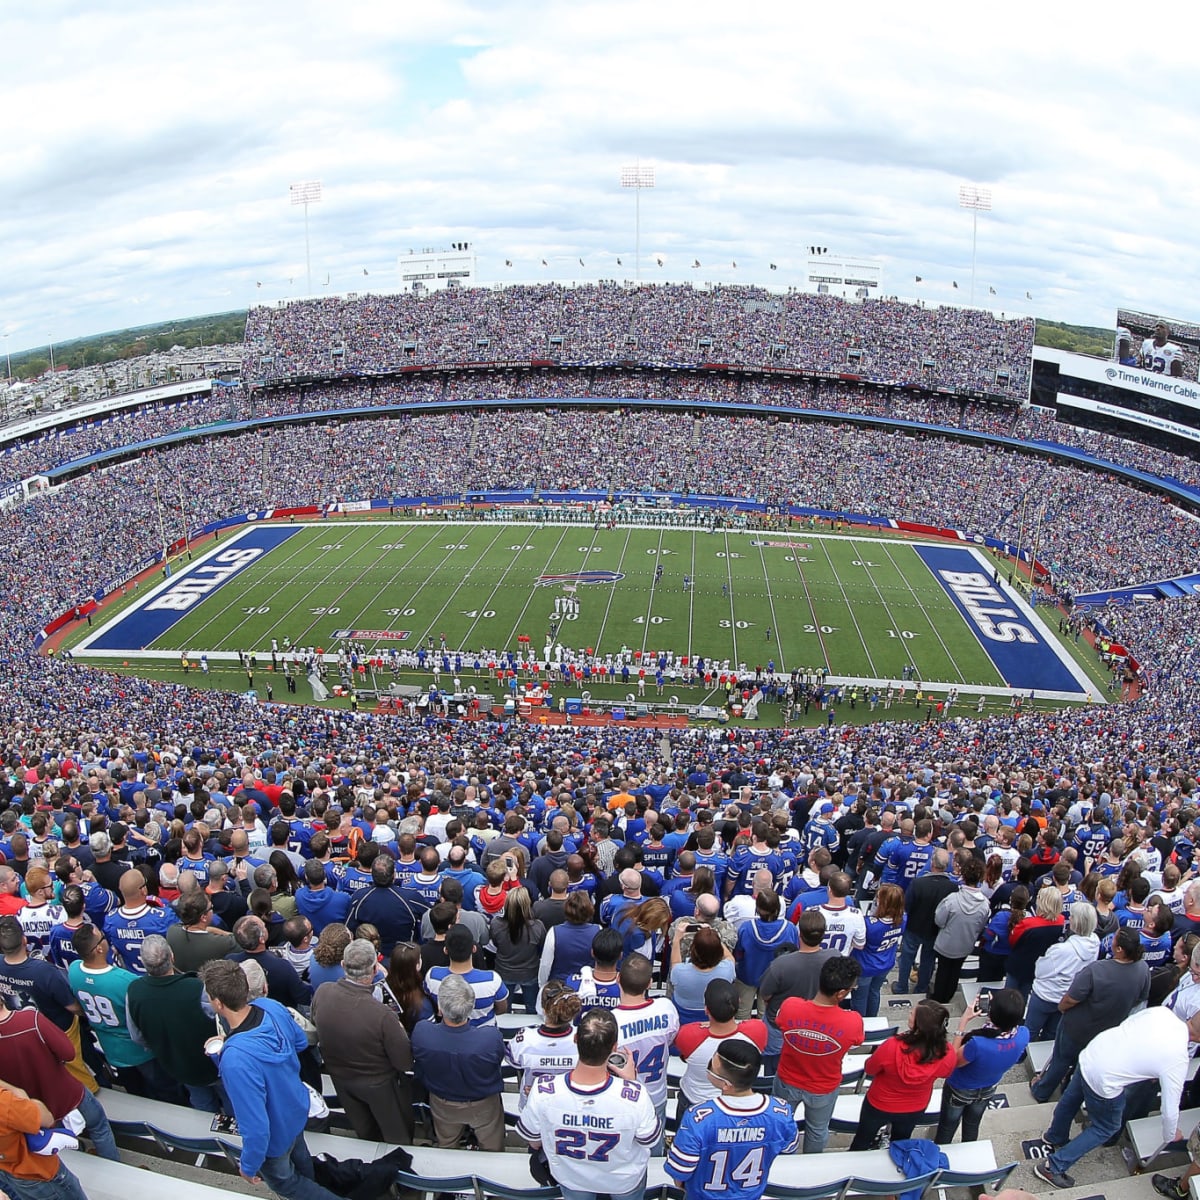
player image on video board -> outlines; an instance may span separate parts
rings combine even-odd
[[[1143,340],[1139,358],[1139,364],[1143,370],[1179,377],[1183,376],[1183,351],[1180,346],[1171,342],[1169,325],[1161,321],[1156,324],[1153,335]]]
[[[1200,325],[1189,321],[1168,318],[1160,313],[1149,313],[1120,307],[1117,312],[1116,330],[1112,358],[1122,366],[1136,368],[1149,374],[1196,380],[1200,369]]]

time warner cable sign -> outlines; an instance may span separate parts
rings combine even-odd
[[[139,603],[113,619],[79,645],[76,652],[133,651],[148,647],[200,602],[299,531],[297,527],[252,526],[215,547],[202,557],[155,587]]]
[[[968,624],[1009,688],[1057,694],[1067,698],[1080,698],[1096,689],[1084,672],[1021,596],[994,578],[994,567],[973,548],[918,544],[915,550]]]

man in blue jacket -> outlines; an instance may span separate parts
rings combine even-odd
[[[200,975],[214,1011],[230,1030],[220,1051],[219,1068],[222,1083],[232,1104],[242,1142],[239,1171],[250,1184],[265,1183],[277,1195],[287,1200],[335,1200],[334,1194],[314,1182],[312,1160],[303,1135],[309,1109],[309,1096],[300,1076],[298,1053],[307,1047],[307,1039],[297,1024],[268,1001],[250,1002],[246,978],[240,967],[227,959],[206,963]]]

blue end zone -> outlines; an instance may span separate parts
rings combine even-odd
[[[112,624],[106,626],[79,648],[94,651],[133,651],[148,647],[201,602],[238,574],[299,531],[297,526],[254,526],[241,535],[219,546],[156,587],[133,608],[120,615]]]
[[[994,584],[992,574],[971,549],[960,547],[919,545],[914,548],[954,603],[1009,687],[1023,691],[1058,692],[1087,695],[1089,688],[1060,656],[1058,649],[1043,636],[1041,625],[1025,603]]]

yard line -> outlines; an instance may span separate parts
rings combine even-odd
[[[284,547],[291,543],[289,553],[275,562],[264,562],[265,572],[244,590],[234,592],[224,607],[214,608],[212,615],[199,626],[191,640],[193,644],[203,644],[202,633],[214,624],[220,626],[220,634],[223,639],[236,639],[237,632],[249,622],[252,614],[244,614],[231,626],[225,623],[225,618],[241,605],[256,588],[268,586],[273,573],[286,567],[288,562],[311,549],[311,539],[302,533],[284,542]],[[328,571],[322,578],[322,583],[340,569],[340,564]],[[271,587],[271,595],[275,596],[279,594],[278,588]],[[285,619],[300,600],[283,615]]]
[[[650,627],[650,619],[653,613],[653,607],[658,580],[657,575],[657,567],[662,558],[662,549],[663,535],[660,530],[658,537],[658,545],[656,553],[656,568],[647,597],[647,605],[644,617],[644,627],[642,653],[644,658]]]
[[[731,636],[733,640],[733,662],[737,664],[736,639],[736,615],[734,605],[734,589],[729,544],[729,534],[725,531],[724,538],[726,552],[725,556],[727,580],[729,593],[730,625]]]
[[[334,604],[327,607],[340,606],[339,602],[354,591],[367,573],[373,570],[389,551],[380,550],[376,558],[362,568],[357,575],[349,580],[334,600]],[[320,620],[325,620],[328,614],[324,613],[314,618],[300,633],[296,639],[297,644],[303,644],[308,634]],[[370,538],[363,548],[368,548],[370,544]]]
[[[507,525],[501,524],[496,527],[496,532],[491,541],[479,554],[473,564],[462,574],[459,585],[452,590],[438,610],[423,636],[427,638],[458,593],[462,582],[483,560],[491,551],[499,539],[508,533]],[[456,551],[452,549],[447,551],[443,559],[432,571],[416,593],[417,597],[428,587],[434,578],[435,574]],[[457,648],[460,652],[469,648],[465,646]],[[450,536],[459,536],[457,533]]]
[[[534,586],[530,588],[529,594],[504,644],[505,649],[514,643],[531,605],[534,596],[549,590]],[[539,576],[548,573],[546,568],[557,553],[571,527],[565,525],[561,528],[560,537],[543,564],[542,570],[538,572]],[[543,527],[530,527],[533,532]],[[530,649],[532,653],[535,649],[531,642]]]
[[[688,628],[688,650],[689,662],[692,661],[693,647],[694,613],[697,574],[696,567],[696,531],[693,529],[691,536],[692,549],[691,568],[691,584],[689,590]],[[732,630],[734,638],[734,651],[733,662],[737,664],[736,643],[736,632]]]
[[[514,552],[512,560],[505,569],[482,605],[477,611],[482,612],[491,608],[491,602],[503,586],[504,582],[518,562],[522,560],[524,553],[524,535],[522,534],[521,548]],[[486,619],[481,617],[475,617],[464,638],[465,645],[471,645],[471,639],[480,621]],[[498,649],[511,647],[507,644],[503,647],[495,647]],[[530,646],[531,652],[533,648],[531,642]],[[513,527],[507,526],[510,531]],[[528,607],[528,599],[525,607]]]
[[[925,607],[919,594],[909,580],[907,573],[900,568],[892,554],[892,547],[885,544],[883,549],[897,570],[920,610],[959,676],[958,682],[966,684],[968,681],[965,674],[954,655],[941,636],[937,623]],[[909,549],[913,556],[919,558],[909,543]]]
[[[600,628],[595,640],[594,647],[598,652],[603,640],[617,586],[615,582],[608,587],[608,597]],[[627,555],[632,529],[627,527],[625,541],[616,570],[620,573],[624,563],[624,559]]]
[[[363,616],[387,590],[394,585],[395,573],[406,570],[428,547],[439,532],[439,528],[415,523],[395,522],[387,522],[377,527],[382,531],[410,530],[414,533],[419,529],[423,529],[428,535],[424,543],[419,547],[411,552],[406,562],[394,568],[392,577],[377,590],[368,602],[362,605],[353,619],[344,623],[349,628],[354,628],[364,623]],[[368,653],[373,651],[381,645],[379,638],[367,644]],[[405,538],[404,546],[408,545],[407,534]],[[397,547],[392,543],[393,550]]]
[[[783,646],[783,640],[780,634],[780,624],[776,616],[770,584],[769,574],[762,545],[760,543],[759,548],[763,571],[763,577],[772,618],[772,625],[776,632],[775,640],[778,660],[777,673],[786,673],[786,665]],[[752,539],[751,544],[756,540],[760,542],[764,539]],[[731,587],[731,605],[732,603],[732,585]]]
[[[848,611],[864,650],[872,676],[878,678],[878,672],[876,668],[867,642],[858,623],[853,604],[850,600],[842,582],[840,573],[834,565],[823,540],[820,545],[836,581],[838,587],[841,592]]]
[[[792,551],[791,557],[796,569],[802,585],[813,622],[813,626],[820,645],[825,668],[828,672],[831,665],[827,648],[822,631],[822,624],[816,612],[815,607],[802,566],[800,562],[799,546],[789,537],[789,546]]]

